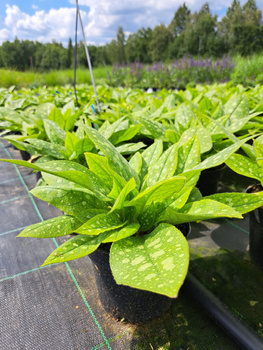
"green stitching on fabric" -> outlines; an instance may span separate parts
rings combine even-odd
[[[43,269],[47,267],[51,267],[51,264],[50,266],[49,265],[41,267],[26,271],[16,274],[12,276],[6,277],[2,279],[0,279],[0,282],[6,281],[7,280],[12,279],[19,276],[24,275],[31,272],[37,271],[41,269]]]
[[[65,266],[66,265],[71,277],[73,280],[77,288],[80,293],[82,298],[90,313],[102,336],[106,343],[109,350],[113,350],[112,349],[99,323],[96,318],[81,289],[76,280],[74,275],[67,262],[65,262]],[[38,208],[34,200],[25,183],[16,165],[13,164],[20,180],[23,185],[28,193],[32,203],[41,221],[44,221],[42,216],[38,209]],[[12,157],[10,153],[6,149],[1,141],[0,142],[0,143],[6,154],[7,154],[10,159],[12,159]],[[54,244],[55,242],[56,247],[58,247],[58,244],[54,238],[53,237]]]
[[[228,219],[224,219],[224,221],[225,221],[234,227],[235,227],[249,235],[249,232],[241,227],[233,223],[229,220]]]
[[[0,183],[0,185],[12,182],[19,180],[20,180],[18,176],[17,178],[16,178],[9,180],[4,181]],[[24,178],[27,178],[32,176],[32,174],[28,175],[25,175]]]
[[[29,197],[28,193],[27,195],[17,196],[19,197],[14,197],[11,199],[1,202],[0,201],[0,205],[3,204],[16,200],[23,198]]]
[[[20,231],[26,228],[28,226],[23,226],[25,227],[22,227],[8,231],[0,234],[0,236],[1,236],[11,233],[18,231]]]

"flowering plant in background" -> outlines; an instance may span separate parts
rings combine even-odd
[[[184,56],[183,58],[177,59],[170,64],[165,64],[161,62],[155,62],[150,65],[145,65],[139,62],[124,64],[122,65],[118,64],[113,66],[111,81],[108,82],[116,86],[121,86],[145,88],[151,87],[154,88],[184,88],[189,84],[205,83],[210,84],[217,82],[223,83],[230,80],[230,76],[235,66],[229,55],[219,59],[213,60],[209,58],[203,59],[195,59],[191,57]]]

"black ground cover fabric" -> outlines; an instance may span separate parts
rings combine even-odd
[[[0,162],[0,349],[7,350],[54,350],[85,350],[108,349],[120,350],[137,349],[192,349],[238,349],[234,343],[215,325],[202,312],[199,307],[182,295],[175,301],[166,315],[145,325],[137,326],[121,321],[114,320],[105,312],[100,304],[89,258],[85,257],[72,262],[40,267],[49,254],[69,237],[54,239],[15,238],[24,227],[62,214],[59,210],[31,196],[29,192],[36,184],[36,174],[29,169]],[[192,231],[189,241],[189,246],[220,247],[245,251],[248,243],[247,220],[241,222],[237,220],[222,220],[192,225]],[[0,158],[20,158],[20,153],[1,140],[0,145]]]

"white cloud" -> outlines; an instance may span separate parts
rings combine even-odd
[[[87,41],[89,43],[95,43],[99,44],[108,42],[115,38],[118,27],[122,26],[127,38],[128,33],[133,33],[142,27],[146,28],[149,27],[153,28],[161,23],[168,25],[172,19],[179,6],[185,2],[187,6],[192,12],[199,11],[205,0],[201,2],[198,0],[136,0],[78,0],[82,10],[81,13]],[[0,26],[0,39],[11,40],[16,36],[20,39],[27,39],[36,40],[44,42],[50,42],[54,39],[67,45],[68,37],[74,38],[75,24],[75,0],[68,0],[72,7],[67,7],[45,11],[39,11],[36,5],[31,6],[36,10],[34,14],[30,15],[20,10],[19,6],[13,5],[14,6],[6,5],[6,16],[4,20],[5,28]],[[230,6],[233,0],[208,0],[212,12],[223,14],[226,9]],[[263,1],[258,1],[258,7],[263,8]],[[79,39],[83,38],[82,37],[79,25]],[[248,0],[241,0],[242,5]]]
[[[69,37],[73,37],[75,28],[75,8],[69,8],[51,9],[47,12],[43,11],[37,11],[31,16],[21,11],[17,5],[9,6],[8,4],[6,10],[5,24],[11,35],[13,40],[16,35],[20,39],[25,39],[36,40],[44,42],[50,42],[54,39],[59,42],[68,42]],[[87,13],[82,12],[83,19],[86,19]]]
[[[3,28],[5,29],[0,29],[0,43],[1,45],[4,41],[8,40],[10,32],[8,31],[10,30]]]
[[[37,10],[40,8],[38,6],[33,4],[32,7],[32,9]]]

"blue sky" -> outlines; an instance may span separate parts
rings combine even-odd
[[[205,1],[195,0],[87,0],[78,0],[80,7],[83,21],[85,28],[85,32],[88,43],[95,44],[105,44],[115,38],[118,27],[122,26],[127,37],[131,33],[135,32],[142,27],[149,27],[153,28],[157,25],[162,23],[168,25],[179,6],[185,2],[188,8],[193,12],[198,11]],[[13,41],[16,36],[21,40],[27,39],[36,41],[45,42],[57,41],[67,45],[69,37],[74,38],[75,18],[75,8],[76,0],[0,0],[0,44],[4,41],[8,40]],[[212,13],[222,17],[233,0],[208,0]],[[258,7],[263,11],[263,0],[257,0]],[[242,6],[247,0],[240,0]],[[78,38],[82,38],[81,33]]]

